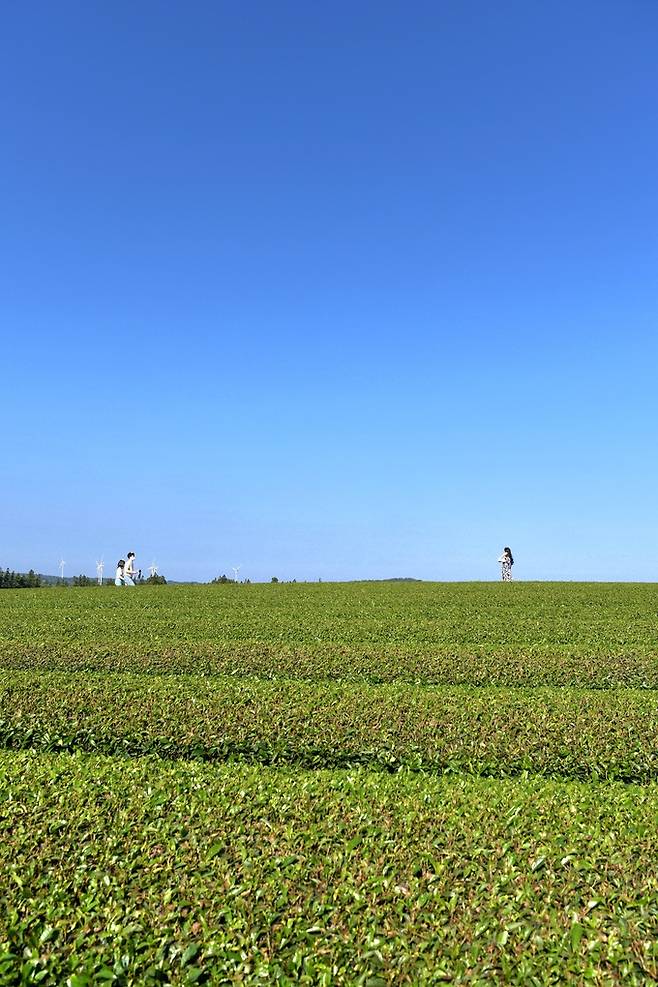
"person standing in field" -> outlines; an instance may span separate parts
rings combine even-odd
[[[135,552],[128,552],[127,557],[127,561],[124,572],[125,578],[125,586],[135,586],[136,571],[134,566]]]
[[[512,568],[514,561],[510,547],[505,547],[503,553],[498,561],[501,565],[501,577],[503,581],[512,581]]]
[[[125,576],[124,572],[126,563],[124,559],[120,559],[117,564],[116,572],[115,577],[115,586],[121,586],[126,585],[125,580]]]

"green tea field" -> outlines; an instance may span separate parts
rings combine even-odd
[[[645,984],[658,982],[658,586],[651,584],[510,583],[355,583],[8,590],[0,594],[0,985],[306,984],[379,986],[404,984]]]

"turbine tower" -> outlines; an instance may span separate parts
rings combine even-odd
[[[97,579],[99,585],[103,586],[103,578],[104,562],[102,556],[101,559],[96,563]]]
[[[64,568],[66,564],[66,563],[62,558],[59,563],[60,575],[60,577],[63,581],[64,577]]]
[[[234,580],[236,584],[238,581],[238,574],[240,570],[241,566],[236,566],[238,567],[233,566],[235,567],[232,567],[234,574]]]
[[[150,577],[155,577],[158,573],[158,569],[156,561],[152,561],[150,565],[148,567],[150,575]]]

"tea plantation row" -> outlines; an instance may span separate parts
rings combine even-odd
[[[74,755],[38,755],[0,752],[0,984],[145,984],[242,983],[382,985],[492,982],[519,985],[582,983],[641,985],[658,978],[658,789],[609,784],[570,784],[531,779],[513,781],[339,772],[308,772],[232,765],[220,767]]]
[[[395,770],[401,767],[503,776],[529,771],[563,778],[610,778],[644,783],[658,777],[658,703],[653,692],[634,690],[588,691],[576,689],[507,689],[353,684],[254,679],[138,676],[125,674],[6,672],[0,696],[0,746],[48,751],[79,750],[128,755],[156,754],[162,757],[219,761],[231,758],[269,763],[324,767],[364,765]]]
[[[279,586],[140,587],[133,591],[117,589],[46,589],[33,592],[5,591],[0,602],[0,668],[253,676],[376,682],[400,681],[449,685],[556,686],[658,688],[658,589],[652,584],[358,584],[335,585],[304,584]]]
[[[658,641],[658,592],[654,586],[491,584],[308,585],[6,591],[0,595],[0,984],[89,985],[300,983],[368,987],[404,984],[645,984],[658,979]]]

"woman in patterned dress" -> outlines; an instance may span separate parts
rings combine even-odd
[[[498,561],[501,565],[501,576],[503,581],[512,581],[512,568],[514,561],[510,547],[505,547],[503,553]]]

